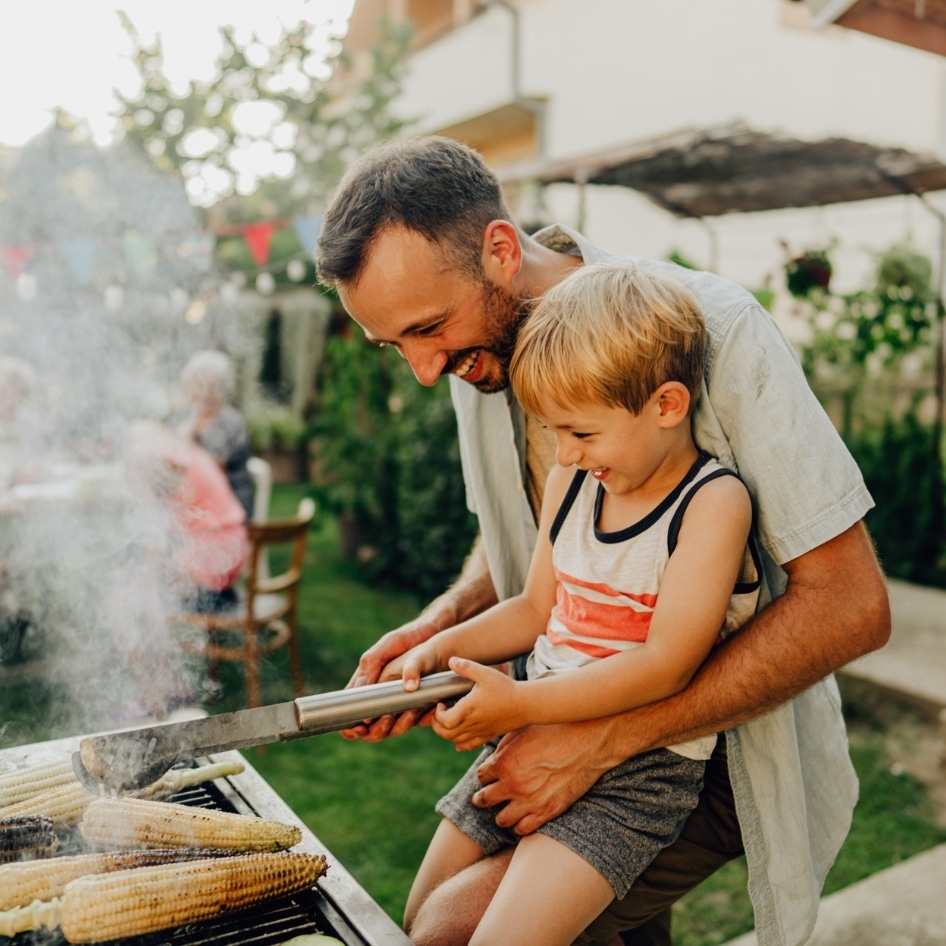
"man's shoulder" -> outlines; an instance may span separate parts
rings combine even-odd
[[[586,263],[608,262],[613,263],[624,262],[647,269],[656,269],[679,280],[695,295],[711,333],[724,331],[736,316],[748,309],[753,308],[764,311],[753,295],[744,287],[730,279],[708,271],[690,269],[670,261],[626,254],[615,254],[604,251],[578,232],[564,225],[553,224],[533,234],[533,239],[550,249],[560,252],[578,252]]]

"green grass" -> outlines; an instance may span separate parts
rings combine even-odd
[[[381,744],[350,743],[333,733],[247,752],[249,760],[337,858],[395,920],[399,921],[409,886],[438,819],[433,810],[434,801],[453,784],[472,759],[423,729]],[[938,827],[924,784],[896,768],[890,733],[910,734],[928,723],[907,708],[893,706],[861,690],[846,688],[852,751],[861,782],[861,796],[851,833],[827,881],[829,893],[946,840],[946,828]],[[302,646],[308,690],[321,692],[344,687],[362,651],[385,632],[415,616],[421,603],[411,595],[370,587],[359,580],[356,566],[339,560],[334,521],[318,516],[310,537],[301,610]],[[752,928],[752,913],[746,890],[745,862],[736,861],[717,873],[677,905],[674,921],[675,946],[708,946],[726,941]],[[54,709],[66,697],[26,672],[28,663],[8,680],[0,679],[0,746],[27,743],[65,733],[67,723],[49,724],[61,715]],[[269,657],[262,671],[263,702],[277,702],[293,697],[284,652]],[[243,698],[242,676],[235,665],[221,667],[222,698],[206,708],[213,714],[241,707]],[[306,488],[280,486],[274,490],[272,515],[292,512]]]

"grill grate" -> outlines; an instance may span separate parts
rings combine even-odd
[[[109,946],[206,946],[213,943],[222,946],[277,946],[296,936],[318,932],[337,937],[356,946],[361,946],[361,939],[346,939],[352,932],[335,928],[326,919],[321,911],[318,897],[312,890],[288,897],[271,900],[252,908],[220,918],[143,936],[109,941]],[[238,812],[237,805],[214,783],[205,783],[181,791],[172,796],[171,801],[191,806]],[[43,931],[24,933],[12,938],[0,936],[0,946],[60,946],[67,943],[60,931]],[[57,855],[77,854],[87,850],[77,830],[61,835]]]

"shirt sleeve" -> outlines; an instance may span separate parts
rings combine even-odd
[[[710,323],[711,338],[706,377],[706,394],[695,418],[696,441],[724,462],[733,462],[755,498],[759,539],[778,565],[790,561],[835,537],[862,518],[873,504],[857,465],[828,416],[809,387],[794,350],[767,311],[755,302],[736,307],[727,322]]]

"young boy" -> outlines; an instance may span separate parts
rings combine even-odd
[[[559,817],[522,839],[495,824],[495,811],[476,809],[470,799],[480,787],[475,771],[503,733],[526,726],[579,721],[612,715],[671,695],[685,688],[714,644],[753,615],[760,582],[750,534],[753,510],[743,482],[695,446],[689,420],[701,389],[706,333],[701,314],[689,291],[658,269],[599,264],[582,267],[546,293],[521,331],[510,366],[510,379],[519,402],[556,433],[558,465],[548,476],[536,546],[524,592],[459,625],[439,633],[397,660],[406,688],[412,689],[421,675],[449,668],[475,681],[475,688],[452,708],[438,707],[431,722],[436,732],[465,750],[492,743],[436,810],[444,816],[415,879],[404,916],[408,932],[431,891],[450,875],[504,848],[515,846],[505,876],[470,942],[476,946],[506,942],[567,946],[615,897],[622,898],[657,852],[676,838],[697,799],[715,735],[644,754],[603,773],[593,789]],[[491,666],[530,650],[527,680],[518,682]]]

